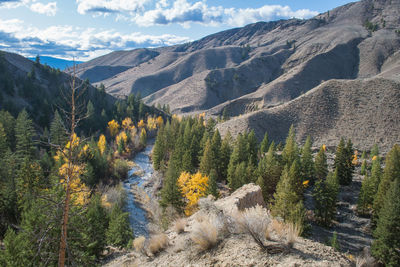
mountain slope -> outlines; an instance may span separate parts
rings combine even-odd
[[[400,84],[386,79],[366,79],[364,80],[333,80],[325,82],[307,93],[287,103],[271,108],[253,112],[230,120],[219,125],[220,132],[225,133],[229,130],[232,134],[236,135],[250,129],[254,129],[257,136],[260,140],[267,131],[270,138],[276,141],[284,141],[291,124],[295,125],[298,141],[304,141],[308,135],[312,136],[315,145],[321,145],[336,146],[340,137],[351,138],[355,146],[359,149],[370,149],[374,143],[378,143],[382,151],[387,151],[396,143],[400,142],[400,90]]]
[[[280,104],[291,100],[306,92],[324,81],[332,79],[352,79],[378,76],[390,79],[400,80],[398,73],[400,66],[399,56],[400,40],[398,16],[396,12],[400,10],[400,0],[362,1],[348,4],[308,20],[285,20],[270,22],[262,22],[214,34],[197,41],[182,45],[162,48],[115,52],[80,65],[80,77],[87,78],[92,82],[103,83],[107,91],[116,95],[126,95],[140,91],[148,104],[169,104],[175,113],[199,112],[214,108],[209,114],[221,114],[223,107],[228,106],[234,116],[259,108]]]

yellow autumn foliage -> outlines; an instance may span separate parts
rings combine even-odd
[[[125,131],[123,131],[117,135],[116,138],[116,142],[118,145],[121,141],[122,140],[125,146],[127,143],[128,137]]]
[[[164,121],[162,117],[160,116],[158,116],[156,120],[156,123],[159,129],[164,123]]]
[[[140,120],[138,124],[138,128],[142,128],[145,127],[145,123],[144,120]]]
[[[132,118],[126,117],[122,122],[122,128],[126,130],[130,129],[132,127],[133,123],[131,119]]]
[[[118,122],[117,122],[114,120],[108,122],[108,129],[110,133],[111,136],[115,136],[118,132],[120,126],[119,126]]]
[[[180,188],[182,195],[186,199],[187,203],[185,209],[185,213],[188,217],[195,211],[197,207],[197,203],[200,198],[206,196],[206,192],[208,187],[209,178],[207,176],[203,175],[199,172],[195,174],[191,175],[190,173],[186,172],[182,172],[178,180],[178,184]]]
[[[355,149],[352,161],[353,166],[354,165],[358,165],[358,151],[356,150]]]
[[[147,119],[147,129],[151,131],[151,130],[155,130],[157,128],[156,119],[152,117],[149,116]]]
[[[323,151],[326,151],[326,145],[324,143],[322,146]]]
[[[106,139],[104,135],[102,135],[104,134],[100,135],[97,145],[100,151],[101,155],[103,155],[106,148]]]
[[[377,158],[376,154],[375,157],[374,155],[372,159],[373,161],[377,159]]]

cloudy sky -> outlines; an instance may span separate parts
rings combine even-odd
[[[61,0],[0,0],[0,50],[14,52],[27,56],[44,55],[67,59],[88,60],[115,50],[127,50],[142,47],[153,47],[177,44],[195,40],[218,31],[240,26],[259,21],[267,21],[297,17],[301,19],[308,18],[349,2],[348,0],[332,0],[328,1],[314,0]]]

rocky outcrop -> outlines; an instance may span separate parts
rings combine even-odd
[[[262,192],[260,186],[251,183],[243,186],[238,189],[229,196],[222,199],[216,201],[214,205],[222,210],[227,214],[233,214],[237,211],[241,211],[247,208],[250,208],[259,205],[265,207],[266,205],[263,198]]]

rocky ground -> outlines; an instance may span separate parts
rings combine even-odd
[[[147,249],[129,252],[104,265],[109,267],[116,266],[349,266],[353,264],[348,255],[339,252],[324,244],[308,239],[297,237],[293,246],[288,246],[284,238],[274,230],[269,230],[271,234],[270,239],[265,241],[266,246],[273,249],[261,249],[249,234],[238,229],[234,214],[238,211],[256,205],[264,205],[260,188],[251,184],[243,187],[228,197],[215,201],[208,199],[203,202],[199,211],[187,219],[183,232],[178,234],[176,228],[172,227],[165,232],[168,240],[164,250],[154,255]],[[191,239],[196,233],[196,225],[205,220],[214,221],[213,225],[218,225],[218,238],[215,246],[207,250],[203,250]]]

